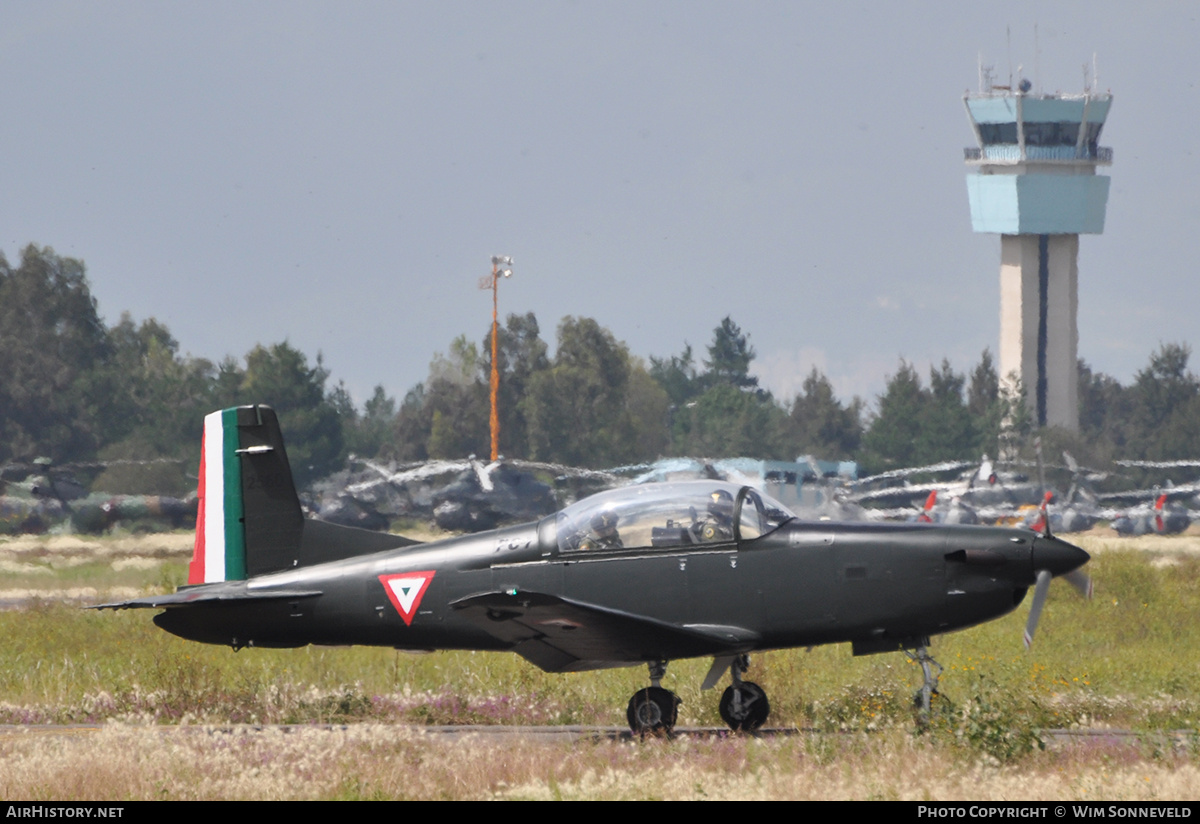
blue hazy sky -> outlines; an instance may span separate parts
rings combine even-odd
[[[515,276],[501,285],[501,313],[535,311],[549,343],[563,315],[593,316],[640,356],[674,354],[690,341],[700,354],[727,313],[750,335],[762,382],[787,397],[814,364],[828,373],[840,395],[874,399],[903,356],[923,371],[944,356],[964,371],[998,341],[999,238],[971,232],[961,150],[973,140],[960,98],[978,85],[978,55],[1002,78],[1021,70],[1045,91],[1081,92],[1093,59],[1114,102],[1101,142],[1115,150],[1105,234],[1081,238],[1079,352],[1095,368],[1127,382],[1161,342],[1196,340],[1197,260],[1200,249],[1200,101],[1197,90],[1198,5],[1186,3],[967,3],[633,2],[29,2],[10,0],[0,6],[0,249],[12,263],[30,241],[84,261],[103,316],[113,324],[123,310],[166,322],[186,352],[215,360],[284,339],[325,363],[361,404],[377,382],[397,396],[425,377],[431,357],[462,332],[479,341],[490,324],[490,295],[476,287],[495,253],[515,256]]]

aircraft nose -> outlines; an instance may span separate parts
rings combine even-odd
[[[1036,537],[1033,543],[1032,554],[1033,569],[1038,570],[1048,570],[1054,576],[1066,574],[1084,565],[1090,559],[1090,555],[1082,549],[1056,537]]]

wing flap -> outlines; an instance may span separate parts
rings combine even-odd
[[[516,591],[478,594],[450,603],[451,608],[493,636],[512,645],[513,650],[547,672],[561,672],[627,666],[649,661],[734,653],[750,649],[758,637],[756,633],[738,627],[684,626],[543,593]]]

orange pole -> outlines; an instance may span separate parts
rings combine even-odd
[[[493,302],[493,322],[491,346],[490,405],[491,462],[498,460],[499,434],[498,399],[499,376],[498,369],[498,314],[497,310],[498,300],[498,264],[493,263],[492,280]]]

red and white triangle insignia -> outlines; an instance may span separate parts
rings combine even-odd
[[[436,572],[432,570],[380,575],[379,579],[382,584],[389,599],[407,625],[411,626],[413,618],[424,594]]]

